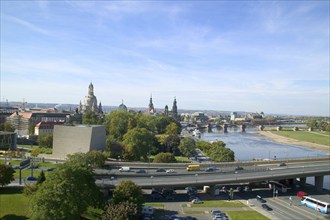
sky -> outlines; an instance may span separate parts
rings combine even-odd
[[[78,104],[83,101],[88,92],[88,86],[92,82],[94,86],[94,93],[103,106],[118,106],[123,102],[128,107],[147,107],[151,94],[155,108],[164,108],[167,104],[171,109],[175,96],[179,109],[259,112],[281,114],[329,116],[330,85],[329,72],[329,1],[150,1],[31,1],[1,1],[1,101],[25,101],[32,103]]]

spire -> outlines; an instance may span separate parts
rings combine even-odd
[[[92,96],[94,95],[94,88],[92,82],[91,82],[89,86],[88,94]]]
[[[150,96],[149,109],[148,108],[149,113],[153,114],[154,113],[156,112],[153,104],[152,97],[152,93]]]

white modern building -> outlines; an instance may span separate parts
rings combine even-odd
[[[101,125],[54,125],[53,142],[53,151],[52,158],[57,159],[65,159],[67,155],[77,153],[79,152],[86,153],[93,150],[97,150],[104,151],[106,148],[106,131],[105,126]]]

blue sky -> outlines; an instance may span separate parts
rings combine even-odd
[[[89,82],[93,81],[95,94],[102,105],[120,105],[122,98],[128,107],[147,107],[152,92],[155,108],[163,108],[166,104],[170,106],[176,96],[179,109],[197,109],[275,113],[329,116],[329,1],[122,1],[30,1],[1,1],[1,100],[34,102],[63,103],[78,104],[87,94]]]

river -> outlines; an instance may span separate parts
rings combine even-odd
[[[286,159],[320,157],[328,156],[329,152],[324,150],[318,150],[296,145],[281,144],[272,141],[266,137],[258,134],[258,130],[255,128],[247,128],[245,132],[241,132],[240,128],[228,128],[228,133],[224,133],[223,130],[213,129],[212,132],[202,132],[200,140],[211,141],[223,141],[227,147],[233,150],[235,154],[235,160],[242,161],[249,161],[255,159],[259,160],[270,159],[272,160],[276,158],[277,160]],[[329,189],[330,191],[330,175],[324,177],[324,188]],[[314,178],[311,177],[307,178],[307,183],[314,184]]]

